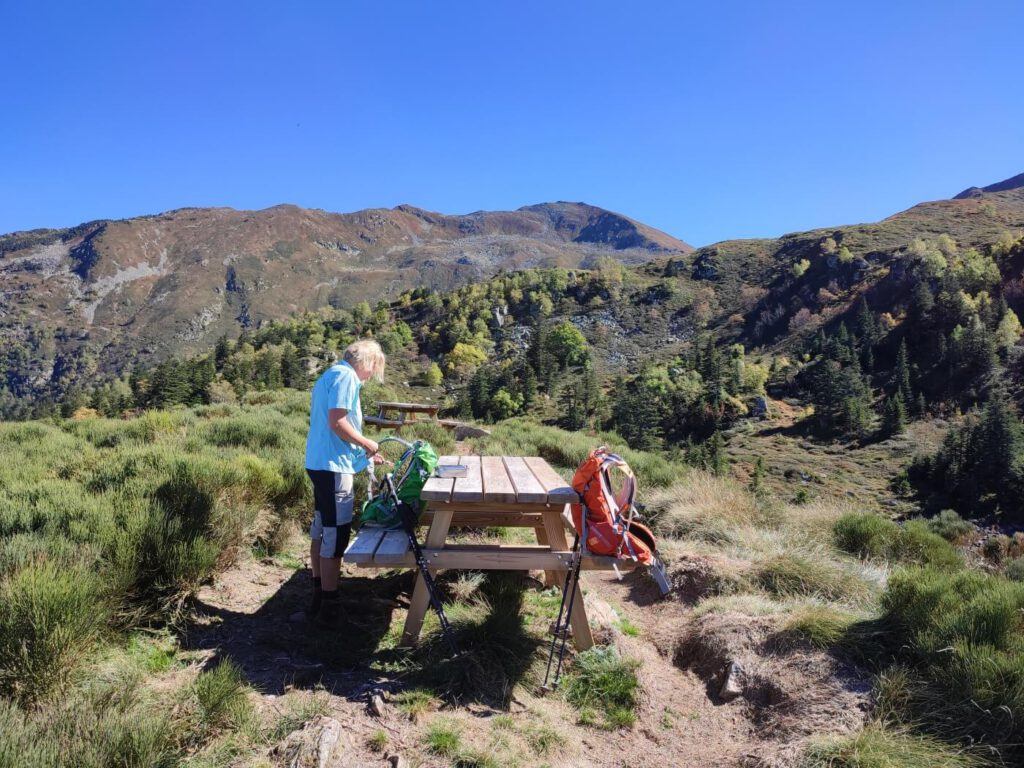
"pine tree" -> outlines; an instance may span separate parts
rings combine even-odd
[[[555,362],[552,357],[549,350],[547,327],[543,318],[538,317],[535,322],[530,344],[527,351],[527,358],[530,364],[534,368],[539,388],[546,392],[550,392],[556,368]]]
[[[725,441],[720,431],[715,430],[708,442],[708,469],[717,476],[723,476],[727,473],[729,461],[726,451]]]
[[[911,376],[906,341],[902,340],[898,349],[893,375],[896,392],[901,395],[905,404],[915,402],[911,382]]]
[[[587,425],[587,416],[582,400],[580,389],[581,379],[573,378],[566,383],[561,392],[558,399],[560,411],[558,421],[558,425],[564,429],[571,431],[578,431],[584,429]]]
[[[755,461],[751,477],[749,489],[752,494],[759,496],[764,493],[764,482],[765,470],[763,457],[758,456]]]
[[[285,341],[281,348],[280,369],[283,385],[290,388],[306,390],[309,383],[305,367],[298,355],[297,347],[289,341]]]
[[[862,347],[871,348],[878,342],[880,335],[880,331],[877,318],[870,309],[865,298],[862,297],[858,308],[858,312],[856,320],[856,331],[861,341]]]
[[[232,350],[232,346],[226,335],[223,335],[217,340],[215,348],[214,355],[215,366],[218,371],[222,370],[226,361],[230,355]]]
[[[890,397],[886,398],[883,405],[882,424],[882,434],[886,436],[894,436],[900,434],[905,431],[907,420],[907,410],[901,391]]]

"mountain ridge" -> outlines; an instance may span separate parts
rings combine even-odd
[[[986,193],[1001,192],[1024,187],[1024,172],[1017,175],[989,185],[984,187],[980,187],[975,186],[969,187],[953,197],[954,200],[978,197]]]

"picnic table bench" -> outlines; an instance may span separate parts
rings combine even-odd
[[[420,545],[433,573],[440,569],[495,570],[545,570],[545,584],[562,586],[573,557],[565,530],[572,527],[567,505],[580,502],[577,494],[541,457],[485,456],[441,456],[440,464],[463,464],[469,469],[465,478],[429,478],[420,495],[426,506],[419,523],[430,527]],[[361,528],[344,554],[344,561],[365,568],[417,567],[405,531]],[[481,544],[452,544],[447,541],[452,528],[523,527],[535,529],[537,545]],[[402,645],[416,644],[430,600],[422,577],[418,574],[403,634]],[[578,585],[570,621],[576,646],[580,651],[592,646],[594,642]],[[632,562],[610,557],[584,556],[581,567],[586,570],[632,567]]]
[[[419,415],[424,414],[428,420],[437,420],[438,405],[382,401],[377,403],[378,411],[376,416],[368,416],[364,418],[365,423],[383,428],[393,428],[398,429],[407,424],[418,420]]]

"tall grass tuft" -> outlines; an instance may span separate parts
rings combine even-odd
[[[861,577],[826,560],[816,557],[793,552],[777,555],[762,563],[756,571],[755,577],[759,585],[768,592],[779,597],[818,597],[835,601],[855,602],[864,598],[869,592],[869,586]]]
[[[108,615],[103,587],[95,573],[82,569],[70,569],[44,562],[31,564],[19,570],[0,586],[0,693],[26,705],[43,700],[66,685],[74,671],[99,637]]]
[[[197,721],[201,732],[208,733],[242,727],[251,721],[254,715],[253,707],[247,696],[245,681],[241,668],[229,659],[224,659],[215,667],[200,674],[192,684],[192,693],[198,706],[198,716]]]
[[[890,644],[892,651],[914,665],[929,684],[944,690],[943,712],[957,711],[957,717],[946,716],[943,730],[953,723],[959,734],[1000,749],[1005,759],[1022,759],[1024,739],[1024,585],[980,572],[963,571],[951,573],[931,568],[913,568],[894,574],[881,600],[885,622],[891,627]],[[925,720],[933,713],[923,712]]]
[[[872,724],[853,736],[830,739],[814,743],[808,748],[799,764],[801,768],[981,768],[985,763],[974,757],[933,738],[917,735],[909,731],[887,728],[878,724]]]
[[[567,675],[564,691],[567,700],[580,711],[582,720],[610,728],[631,726],[635,720],[635,710],[638,704],[639,684],[636,672],[640,662],[632,659],[623,659],[614,647],[597,647],[577,654]],[[597,712],[603,713],[603,721],[595,718]]]

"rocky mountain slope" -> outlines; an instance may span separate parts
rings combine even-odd
[[[191,208],[120,221],[98,221],[63,230],[38,230],[0,236],[0,340],[12,351],[0,367],[22,379],[7,386],[14,391],[37,388],[75,368],[78,375],[121,370],[127,361],[157,359],[207,348],[222,334],[237,335],[242,328],[327,305],[350,307],[363,300],[372,303],[414,286],[448,289],[504,271],[535,266],[586,267],[609,255],[627,264],[642,263],[660,255],[692,251],[688,244],[621,215],[580,203],[559,202],[525,207],[513,212],[479,212],[457,217],[406,206],[339,214],[284,205],[260,211]]]

